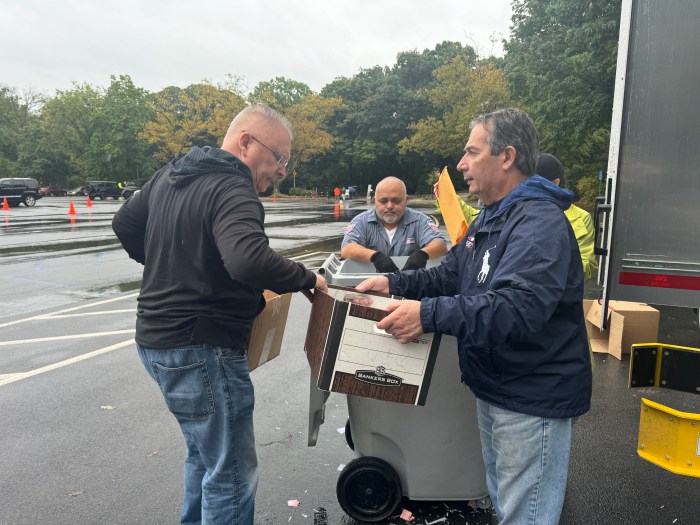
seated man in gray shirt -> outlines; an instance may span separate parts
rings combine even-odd
[[[447,253],[447,246],[435,223],[426,215],[407,206],[407,192],[404,182],[395,177],[386,177],[376,186],[375,201],[375,209],[366,211],[354,218],[347,228],[341,246],[341,257],[362,262],[372,262],[379,273],[386,273],[400,270],[389,257],[409,255],[403,270],[424,268],[429,258],[441,257]]]

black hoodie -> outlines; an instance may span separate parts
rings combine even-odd
[[[264,306],[263,289],[284,293],[314,288],[316,276],[304,267],[281,256],[271,249],[264,228],[264,210],[255,190],[249,168],[236,157],[221,149],[193,147],[189,152],[158,171],[142,190],[129,199],[115,215],[111,226],[130,257],[145,265],[137,312],[136,342],[147,348],[166,349],[195,344],[206,344],[229,347],[240,347],[246,344],[252,322]]]

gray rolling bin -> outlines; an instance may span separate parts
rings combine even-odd
[[[461,383],[456,340],[453,336],[442,336],[425,406],[419,406],[395,403],[348,395],[348,417],[345,433],[346,441],[358,457],[345,466],[337,481],[337,494],[340,505],[348,515],[360,521],[371,522],[381,521],[392,515],[404,496],[413,500],[475,500],[480,508],[488,508],[491,504],[487,489],[477,421],[475,396]],[[351,287],[376,274],[373,265],[343,260],[333,253],[319,269],[329,284]],[[316,444],[319,428],[324,419],[325,402],[330,393],[318,389],[312,377],[310,388],[309,447]],[[398,267],[402,267],[408,257],[392,257]],[[439,261],[430,260],[427,267],[435,266]]]

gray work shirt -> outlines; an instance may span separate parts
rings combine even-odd
[[[374,209],[368,210],[355,217],[346,229],[341,248],[350,243],[356,243],[364,247],[381,252],[388,256],[400,256],[409,255],[414,251],[422,248],[436,239],[445,242],[436,225],[428,216],[414,209],[407,207],[401,220],[397,226],[393,239],[390,243],[383,224],[378,218]]]

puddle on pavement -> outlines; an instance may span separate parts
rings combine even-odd
[[[348,222],[357,215],[366,210],[360,209],[351,209],[349,210],[345,210],[341,215],[340,211],[337,216],[333,213],[325,213],[320,215],[316,215],[312,217],[298,218],[276,222],[266,223],[266,230],[274,228],[324,223],[337,222]]]
[[[340,251],[340,246],[343,236],[339,234],[339,236],[306,243],[300,246],[284,250],[278,250],[278,253],[288,258],[301,258],[305,255],[321,252],[324,256],[324,260],[328,254]]]
[[[141,279],[136,280],[113,284],[108,286],[102,287],[97,287],[89,289],[87,293],[94,293],[100,296],[127,292],[140,290],[141,284]]]
[[[0,248],[0,255],[23,255],[35,253],[47,254],[47,259],[52,252],[61,252],[86,249],[80,253],[90,253],[96,251],[102,251],[105,249],[116,249],[121,247],[116,237],[77,241],[29,244],[23,245]]]

